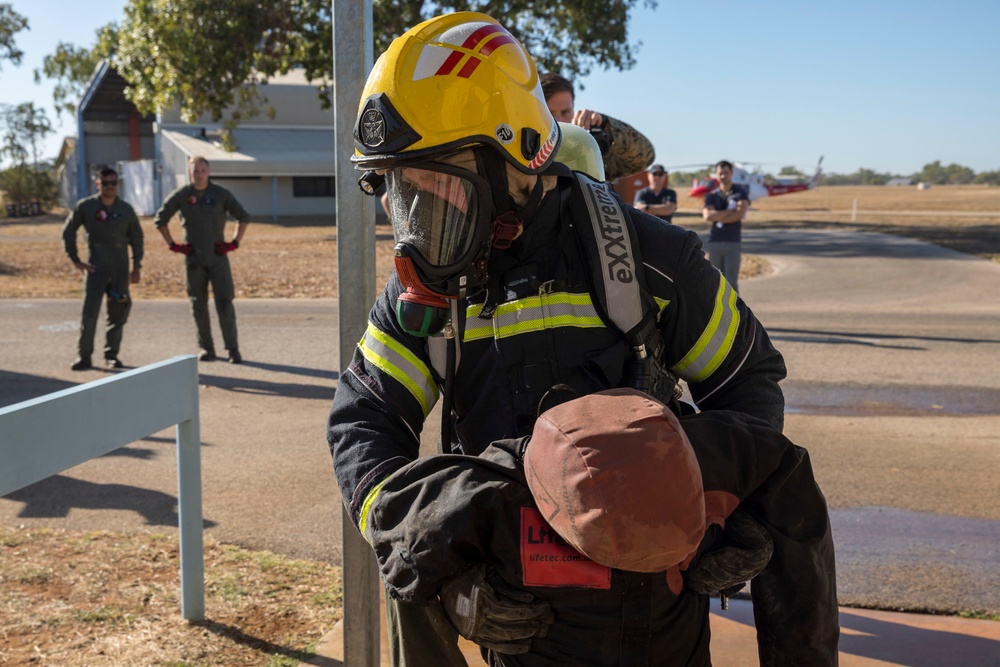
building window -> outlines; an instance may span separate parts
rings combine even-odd
[[[335,197],[335,181],[334,177],[293,177],[293,197]]]

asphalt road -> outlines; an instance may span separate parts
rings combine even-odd
[[[752,231],[744,250],[767,257],[777,269],[773,275],[743,282],[741,290],[788,361],[786,434],[810,450],[817,477],[830,503],[838,555],[838,584],[841,604],[891,609],[1000,612],[1000,265],[901,238],[869,234],[799,230]],[[340,502],[324,438],[325,421],[337,378],[336,302],[331,300],[243,300],[236,303],[245,364],[201,363],[204,511],[207,533],[218,540],[304,558],[340,561]],[[166,532],[176,525],[176,471],[172,430],[167,430],[0,499],[0,525]],[[0,305],[0,407],[108,375],[102,370],[74,373],[68,369],[74,357],[78,300],[1,300]],[[197,351],[186,300],[137,302],[126,330],[121,357],[131,367]],[[436,435],[437,425],[428,425],[429,440]]]

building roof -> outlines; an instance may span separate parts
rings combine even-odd
[[[334,146],[335,132],[332,127],[328,129],[316,128],[293,129],[289,128],[250,129],[238,128],[232,132],[237,149],[233,152],[227,152],[208,136],[193,136],[182,131],[162,129],[162,140],[170,142],[189,157],[201,156],[209,160],[213,177],[240,176],[333,176],[335,172]]]

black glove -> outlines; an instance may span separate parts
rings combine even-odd
[[[173,241],[168,248],[173,252],[182,254],[186,256],[193,254],[194,250],[192,245],[189,243],[179,244]]]
[[[239,242],[235,240],[230,243],[222,241],[215,243],[215,252],[219,255],[223,255],[236,249],[239,247]]]
[[[440,591],[440,596],[445,615],[461,636],[485,648],[507,654],[521,654],[529,651],[532,636],[545,637],[554,618],[548,603],[538,601],[529,593],[511,587],[483,563],[445,582]]]
[[[773,552],[773,540],[766,529],[743,510],[737,509],[727,518],[725,528],[714,544],[702,543],[698,555],[683,574],[686,587],[697,593],[710,594],[721,591],[728,596],[741,589],[745,583],[761,572],[769,561]]]

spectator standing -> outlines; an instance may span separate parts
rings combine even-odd
[[[591,132],[598,141],[604,161],[605,177],[609,181],[644,170],[655,160],[655,151],[649,139],[628,124],[599,112],[587,109],[575,110],[575,93],[573,84],[566,78],[554,73],[544,73],[539,76],[547,107],[556,121],[575,124]]]
[[[711,224],[709,241],[706,245],[709,261],[720,270],[729,284],[738,292],[738,281],[742,255],[741,248],[741,226],[750,204],[748,188],[732,182],[733,166],[731,162],[723,160],[715,164],[715,176],[719,186],[705,196],[703,218]]]
[[[127,321],[131,306],[129,285],[139,283],[141,278],[141,264],[144,252],[143,232],[133,208],[118,197],[119,177],[114,169],[107,167],[102,169],[97,181],[98,193],[79,201],[67,219],[63,231],[63,239],[66,253],[76,268],[83,272],[85,280],[83,305],[78,346],[78,357],[71,367],[75,372],[92,368],[92,357],[96,327],[102,300],[107,294],[107,318],[104,353],[106,365],[110,368],[122,368],[123,364],[118,358],[124,326]],[[84,228],[86,242],[88,246],[88,262],[81,261],[77,251],[77,233],[80,227]],[[132,251],[132,269],[129,273],[129,245]]]
[[[235,292],[228,254],[239,248],[249,221],[249,214],[228,190],[210,181],[210,171],[208,159],[196,155],[189,159],[188,171],[190,183],[173,191],[155,215],[154,224],[172,251],[185,255],[186,275],[186,287],[197,332],[197,339],[200,349],[199,360],[206,361],[214,360],[216,356],[208,310],[208,288],[210,283],[229,363],[242,363],[242,357],[239,350],[235,310],[233,303]],[[175,213],[179,214],[185,242],[181,244],[175,243],[167,226]],[[237,220],[237,230],[231,242],[224,240],[228,212]]]
[[[669,223],[672,222],[672,217],[677,208],[677,196],[676,191],[668,187],[669,183],[669,176],[662,164],[654,164],[647,171],[649,186],[638,191],[635,196],[633,206],[637,209],[658,217]]]

